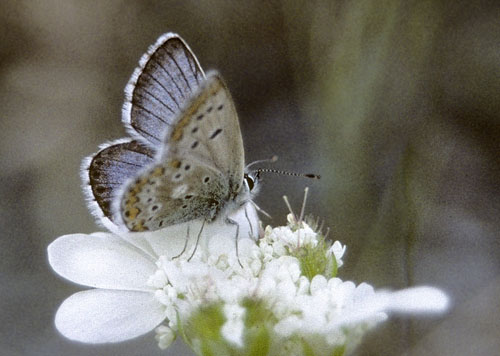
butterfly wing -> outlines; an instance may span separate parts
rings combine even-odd
[[[90,210],[106,225],[108,220],[113,221],[112,206],[112,202],[116,197],[121,186],[129,179],[135,176],[146,166],[150,165],[154,160],[154,151],[135,140],[125,140],[127,139],[113,142],[102,146],[100,151],[93,156],[84,159],[82,166],[82,178],[85,192],[88,199]]]
[[[241,187],[244,171],[244,148],[237,114],[233,100],[225,83],[217,72],[210,72],[199,90],[186,107],[176,124],[167,130],[164,142],[164,148],[161,153],[162,160],[166,160],[170,157],[188,157],[196,160],[222,173],[226,178],[230,192],[237,192]]]
[[[153,165],[128,184],[124,191],[118,208],[119,212],[119,218],[130,231],[139,231],[156,230],[163,227],[200,218],[211,220],[217,215],[218,211],[222,208],[221,203],[228,194],[223,175],[210,167],[188,159],[173,158],[169,161]]]
[[[154,147],[161,143],[166,128],[172,125],[185,103],[198,88],[205,77],[204,73],[196,58],[188,46],[178,35],[170,33],[161,36],[154,45],[149,48],[148,52],[144,54],[125,89],[126,98],[122,113],[122,120],[132,136],[145,141],[145,143]]]
[[[188,103],[176,122],[166,133],[163,151],[160,156],[160,162],[144,171],[138,178],[127,185],[123,192],[117,208],[117,213],[127,227],[133,231],[155,230],[162,227],[199,218],[213,220],[224,206],[237,195],[242,185],[244,165],[243,144],[238,119],[232,98],[226,86],[218,74],[214,72],[209,74],[198,91]]]

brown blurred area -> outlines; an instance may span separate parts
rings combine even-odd
[[[143,52],[164,32],[177,32],[188,42],[205,69],[218,69],[227,81],[239,112],[248,162],[277,155],[281,158],[273,167],[292,171],[320,173],[321,181],[267,175],[257,202],[275,218],[263,222],[277,225],[285,223],[286,208],[281,198],[285,193],[299,211],[305,185],[310,187],[308,211],[325,219],[331,237],[348,245],[340,278],[372,283],[376,288],[400,288],[411,285],[434,285],[450,293],[454,307],[445,317],[393,318],[367,336],[357,355],[496,355],[500,349],[500,4],[496,1],[222,1],[6,1],[0,2],[0,147],[1,151],[0,218],[0,355],[190,355],[180,341],[163,353],[156,347],[152,333],[121,344],[91,346],[70,342],[58,334],[52,322],[59,303],[80,288],[56,277],[47,264],[46,246],[59,235],[98,230],[86,208],[80,186],[79,167],[83,157],[96,151],[100,143],[126,136],[120,120],[124,87]]]

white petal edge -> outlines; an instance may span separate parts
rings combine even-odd
[[[451,303],[448,296],[442,291],[436,288],[425,286],[418,287],[414,287],[391,293],[388,311],[411,314],[438,314],[446,312],[449,308]]]
[[[72,340],[88,343],[104,343],[124,341],[144,334],[152,330],[164,320],[165,316],[163,307],[157,302],[152,293],[145,292],[93,289],[86,291],[75,293],[63,302],[56,313],[55,322],[56,328],[66,337]]]
[[[64,235],[58,238],[48,246],[48,257],[51,267],[61,276],[75,283],[92,287],[108,289],[122,289],[129,290],[150,291],[151,287],[147,286],[147,279],[157,270],[154,262],[145,254],[115,235],[107,233],[96,233],[91,235],[81,234]]]
[[[374,294],[365,298],[364,300],[354,304],[353,307],[345,311],[344,315],[336,320],[332,327],[338,327],[338,325],[358,323],[375,317],[379,318],[381,313],[393,313],[414,315],[417,314],[429,314],[439,315],[445,313],[449,308],[451,303],[447,294],[437,288],[426,286],[413,287],[394,292],[386,291],[378,291]]]

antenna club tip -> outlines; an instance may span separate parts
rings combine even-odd
[[[320,175],[312,174],[306,174],[303,176],[310,178],[316,179],[320,179],[321,177]]]

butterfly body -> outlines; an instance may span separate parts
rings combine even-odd
[[[123,120],[134,139],[120,141],[106,146],[94,156],[83,162],[89,168],[83,173],[84,183],[90,186],[91,205],[96,203],[101,214],[115,225],[134,231],[158,230],[164,227],[197,219],[202,219],[208,222],[223,218],[249,201],[256,191],[252,189],[257,178],[245,174],[243,144],[236,109],[227,87],[217,71],[205,75],[188,46],[176,34],[166,34],[144,55],[126,88],[126,100],[123,111]]]

